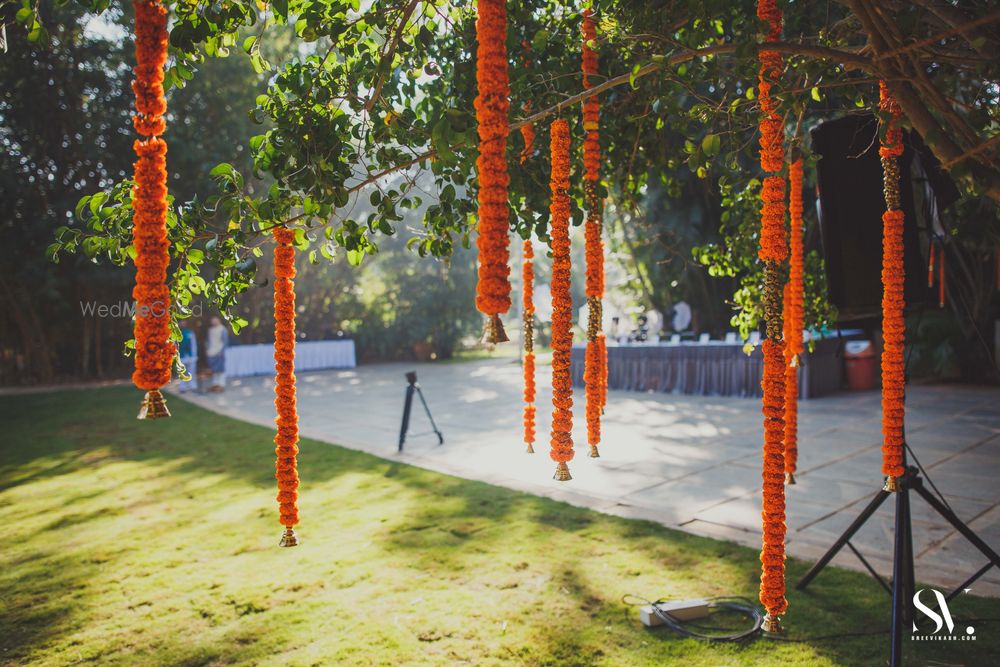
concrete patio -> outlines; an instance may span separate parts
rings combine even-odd
[[[300,421],[303,435],[422,467],[554,498],[610,514],[647,519],[687,532],[732,541],[755,548],[760,546],[760,468],[762,431],[758,399],[717,398],[610,392],[600,459],[587,458],[585,443],[570,465],[574,480],[562,483],[551,480],[554,464],[547,456],[550,401],[548,367],[539,368],[538,453],[527,456],[521,437],[521,368],[515,361],[498,359],[479,362],[371,365],[352,370],[307,373],[298,376]],[[800,403],[798,484],[788,488],[788,553],[811,561],[822,555],[880,488],[880,406],[878,392],[843,394]],[[908,391],[908,441],[953,510],[995,549],[1000,549],[1000,486],[996,483],[1000,453],[1000,389],[955,386],[911,387]],[[987,561],[921,499],[913,495],[913,533],[917,580],[938,587],[957,586]],[[273,427],[273,377],[235,379],[224,394],[184,395],[188,400],[221,414]],[[893,503],[887,502],[852,542],[884,577],[891,573]],[[404,371],[415,370],[446,443],[439,446],[417,401],[404,453],[396,452],[405,386]],[[976,594],[1000,596],[1000,570],[994,569],[971,587]],[[575,441],[586,443],[582,392],[577,391]],[[834,562],[858,570],[862,564],[846,548]],[[304,484],[309,485],[308,462],[300,468]],[[185,409],[175,399],[174,410]]]

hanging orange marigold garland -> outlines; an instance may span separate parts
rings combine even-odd
[[[532,242],[529,238],[523,242],[522,255],[523,259],[522,268],[522,302],[524,345],[523,379],[524,383],[523,396],[525,405],[523,413],[524,437],[528,453],[534,453],[536,405],[535,360],[533,345],[534,337],[534,315],[535,311],[533,299],[534,272],[533,265],[533,251]]]
[[[804,286],[803,225],[803,163],[801,158],[792,162],[789,168],[789,211],[790,215],[789,264],[789,280],[785,287],[783,307],[786,373],[784,429],[784,466],[787,484],[795,484],[794,474],[797,469],[797,409],[799,393],[798,373],[800,356],[803,352],[803,308]]]
[[[170,293],[166,283],[170,244],[167,235],[167,196],[166,143],[161,137],[165,129],[166,101],[163,94],[164,67],[167,57],[167,11],[159,1],[141,0],[134,3],[136,64],[132,86],[135,96],[137,113],[132,120],[135,128],[142,137],[133,143],[137,159],[134,166],[133,223],[136,274],[133,295],[136,303],[135,332],[135,368],[132,378],[135,386],[146,391],[138,417],[146,420],[170,416],[159,389],[170,381],[175,347],[170,340]]]
[[[505,154],[509,130],[509,78],[506,45],[506,0],[478,0],[476,30],[478,42],[476,71],[478,94],[474,103],[478,122],[479,150],[477,169],[479,183],[478,198],[478,238],[479,262],[477,292],[477,308],[488,317],[484,337],[489,344],[508,340],[499,316],[511,306],[509,274],[509,249],[508,234],[509,222],[508,199],[509,173]]]
[[[570,143],[568,122],[562,119],[552,121],[550,142],[551,162],[550,186],[551,190],[550,219],[551,231],[552,271],[550,288],[552,303],[552,372],[553,410],[551,432],[551,458],[558,463],[554,478],[564,482],[571,478],[567,462],[573,458],[572,424],[573,420],[572,409],[573,403],[571,374],[572,320],[571,271],[569,228],[570,208],[569,195]]]
[[[583,121],[585,136],[583,151],[584,167],[584,197],[588,215],[585,225],[586,291],[588,308],[587,341],[584,377],[586,401],[586,418],[590,456],[599,457],[598,445],[601,439],[601,417],[604,405],[605,352],[602,346],[603,326],[602,305],[604,290],[604,249],[601,237],[603,218],[603,203],[599,195],[600,155],[599,126],[600,104],[596,94],[587,98],[583,105]],[[592,11],[589,7],[583,13],[582,31],[583,35],[582,54],[583,86],[588,90],[593,84],[590,78],[597,74],[598,56],[591,46],[596,38],[596,29]]]
[[[294,280],[296,273],[295,264],[294,233],[288,229],[279,227],[272,230],[276,245],[274,252],[274,267],[275,271],[274,294],[275,339],[274,344],[275,372],[275,399],[277,432],[274,440],[276,447],[276,475],[279,490],[276,498],[280,509],[280,522],[285,528],[279,545],[288,547],[296,546],[298,542],[293,528],[299,521],[297,504],[299,480],[297,470],[298,438],[298,418],[296,410],[296,393],[294,369],[295,345],[295,303]]]
[[[904,313],[904,284],[903,237],[904,213],[901,207],[899,157],[903,154],[902,131],[899,125],[901,111],[884,82],[880,82],[880,106],[886,126],[885,137],[879,149],[883,170],[884,195],[887,209],[883,215],[883,254],[882,271],[883,291],[882,306],[883,350],[881,359],[882,389],[883,472],[887,477],[887,490],[897,490],[896,478],[903,474],[905,366],[904,357],[905,332]]]
[[[767,612],[763,626],[766,632],[780,631],[779,617],[786,609],[784,568],[785,560],[785,511],[784,432],[785,366],[781,308],[782,291],[780,265],[786,258],[788,250],[785,241],[785,179],[779,175],[784,165],[784,122],[778,111],[778,102],[771,94],[772,85],[780,78],[783,65],[780,53],[762,48],[760,52],[759,97],[762,115],[759,122],[761,167],[770,174],[763,180],[759,258],[764,262],[763,306],[766,328],[766,337],[762,345],[764,364],[762,383],[763,394],[764,434],[762,482],[762,513],[763,543],[760,557],[762,565],[760,599]],[[757,15],[769,25],[765,43],[781,39],[782,16],[774,0],[758,0]]]
[[[523,398],[525,403],[523,413],[524,437],[527,453],[534,453],[533,444],[535,440],[536,395],[534,341],[534,311],[533,293],[534,281],[533,248],[530,236],[522,245],[522,308],[524,357],[523,368]],[[521,134],[525,145],[520,154],[520,161],[522,165],[534,151],[535,131],[533,124],[529,123],[521,127]],[[531,67],[530,42],[523,40],[522,45],[525,54],[524,61],[525,67]],[[531,100],[523,102],[522,108],[525,113],[529,113],[531,108]]]

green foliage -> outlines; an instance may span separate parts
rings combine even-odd
[[[447,258],[458,243],[468,247],[475,222],[474,2],[470,0],[412,2],[401,0],[362,4],[356,0],[282,0],[263,9],[255,1],[173,3],[171,85],[191,86],[211,58],[246,58],[251,69],[269,75],[267,88],[245,110],[262,127],[245,137],[251,165],[216,170],[217,190],[198,201],[179,199],[177,261],[183,263],[189,248],[198,247],[216,274],[205,276],[205,292],[227,315],[252,279],[251,251],[275,225],[295,225],[301,250],[328,261],[342,253],[356,266],[399,228],[408,209],[424,207],[419,236],[410,242],[419,254]],[[657,189],[676,201],[704,188],[698,203],[699,220],[719,230],[693,256],[734,287],[737,326],[746,330],[758,316],[759,268],[754,257],[757,212],[751,204],[757,176],[757,45],[761,29],[753,1],[599,0],[600,36],[597,43],[603,76],[621,77],[622,85],[602,93],[602,147],[605,157],[605,189],[621,203],[620,210],[641,212]],[[801,51],[788,56],[777,96],[792,150],[810,156],[805,129],[821,119],[850,110],[871,111],[877,98],[876,80],[856,68],[857,45],[868,33],[844,5],[806,1],[787,8],[784,33]],[[580,90],[579,14],[560,2],[509,3],[508,48],[511,60],[512,117],[553,107]],[[539,125],[535,154],[521,167],[515,158],[521,147],[516,134],[510,143],[512,232],[546,238],[548,193],[547,120]],[[971,131],[990,135],[995,119],[980,95],[981,87],[956,60],[934,63],[934,85],[958,102]],[[935,27],[924,11],[906,5],[895,19],[899,29],[921,39]],[[298,54],[284,64],[265,55],[271,42],[292,30]],[[822,325],[832,314],[821,304],[820,275],[812,278],[808,325]],[[670,257],[684,257],[668,275],[690,275],[690,245],[669,250]],[[679,219],[660,229],[659,220],[646,215],[652,238],[675,237]],[[650,281],[645,299],[667,304],[676,296]],[[653,276],[664,253],[653,252],[634,261]],[[989,79],[998,66],[980,58],[972,66]],[[573,193],[574,224],[583,220],[579,187]],[[427,190],[413,186],[421,169],[433,176]],[[575,136],[580,135],[578,106],[559,112],[573,119]],[[104,241],[81,241],[78,247],[105,252]],[[365,217],[353,214],[359,198],[373,206]],[[816,57],[816,46],[836,52],[833,58]],[[175,119],[184,119],[190,110],[174,105]],[[403,177],[392,188],[384,183],[391,173]],[[103,0],[81,0],[96,11]],[[573,179],[578,183],[581,165],[575,162]],[[127,205],[122,197],[106,205]],[[528,57],[532,66],[515,66]],[[933,146],[941,137],[926,136]],[[821,270],[813,257],[810,270]]]

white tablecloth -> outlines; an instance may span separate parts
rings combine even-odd
[[[354,368],[356,364],[354,341],[349,339],[339,340],[311,341],[296,342],[295,367],[296,372],[332,368]],[[273,344],[255,344],[230,346],[226,348],[226,374],[231,377],[237,377],[274,374]]]

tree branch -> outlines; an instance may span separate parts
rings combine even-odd
[[[391,68],[394,57],[406,25],[411,17],[416,8],[420,4],[420,0],[411,0],[409,4],[404,8],[395,32],[389,46],[388,50],[381,59],[379,65],[379,75],[372,92],[368,100],[365,105],[365,111],[370,112],[379,98],[385,79],[387,70]]]
[[[998,11],[975,20],[953,27],[950,29],[920,40],[906,44],[883,53],[876,55],[875,60],[877,61],[922,48],[926,46],[932,45],[943,39],[959,33],[964,34],[966,31],[1000,21],[1000,11]]]

